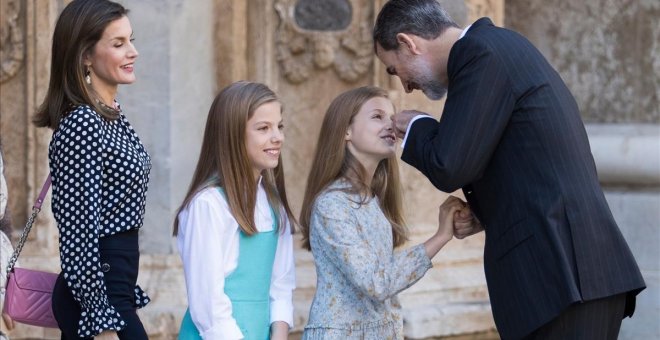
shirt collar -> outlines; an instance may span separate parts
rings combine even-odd
[[[459,35],[459,40],[465,36],[465,35],[472,25],[468,25],[462,32],[460,36]]]

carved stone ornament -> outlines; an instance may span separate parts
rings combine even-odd
[[[16,75],[20,69],[24,60],[25,48],[24,36],[22,31],[18,24],[18,18],[20,11],[20,0],[1,1],[0,9],[5,15],[5,21],[1,23],[0,30],[0,83],[4,82]]]
[[[373,45],[371,35],[371,18],[373,11],[371,1],[359,0],[277,0],[275,6],[280,18],[280,23],[276,33],[276,57],[287,80],[295,84],[301,83],[307,80],[315,69],[325,69],[332,67],[341,79],[348,82],[355,82],[369,71],[373,58]],[[312,28],[306,29],[301,27],[299,23],[303,26]]]

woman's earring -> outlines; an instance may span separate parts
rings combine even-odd
[[[86,72],[85,78],[85,82],[90,85],[91,85],[91,79],[90,72],[88,69]]]

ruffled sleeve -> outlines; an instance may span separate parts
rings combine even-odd
[[[135,290],[134,288],[135,298],[135,305],[137,309],[139,309],[145,307],[151,300],[146,293],[142,289],[139,285],[136,285]]]

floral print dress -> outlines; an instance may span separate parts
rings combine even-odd
[[[344,189],[350,188],[350,183],[343,178],[331,184],[316,200],[313,206],[310,227],[310,241],[317,272],[317,288],[303,336],[303,340],[332,339],[362,339],[366,340],[403,339],[403,323],[400,306],[396,295],[419,280],[432,265],[422,244],[394,253],[391,225],[380,208],[377,197],[360,205],[360,195],[347,193]]]

